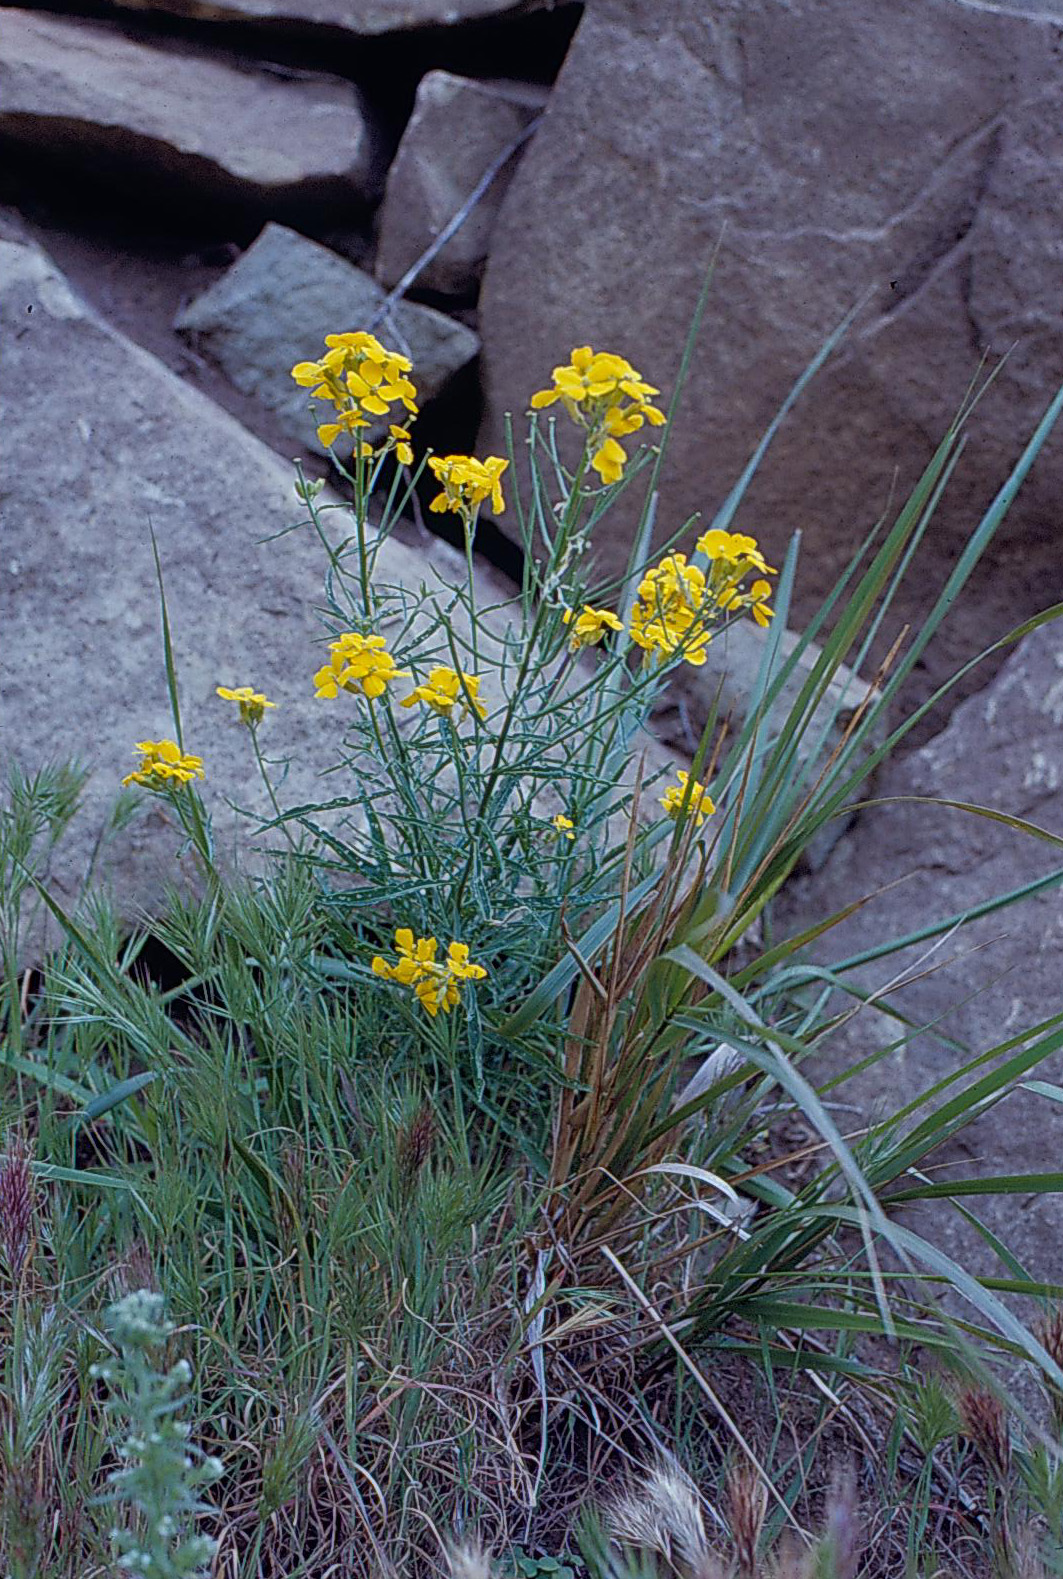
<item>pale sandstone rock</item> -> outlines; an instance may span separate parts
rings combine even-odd
[[[335,31],[358,39],[425,28],[448,27],[509,15],[520,15],[537,7],[535,0],[115,0],[116,4],[130,10],[190,17],[200,20],[275,27],[306,32]]]
[[[282,226],[269,223],[249,250],[217,281],[178,315],[175,326],[224,371],[236,386],[279,415],[296,441],[316,448],[315,426],[324,416],[319,403],[317,416],[310,414],[307,393],[286,375],[294,364],[323,354],[325,334],[370,327],[385,302],[385,292],[369,275],[326,248]],[[401,300],[374,329],[385,345],[409,355],[414,363],[414,376],[422,404],[436,396],[450,378],[478,354],[479,340],[469,328],[436,310]]]
[[[785,6],[691,0],[600,0],[587,8],[533,143],[510,184],[495,229],[480,302],[486,401],[481,450],[498,448],[506,410],[517,413],[577,343],[620,351],[667,393],[672,387],[699,288],[717,243],[721,249],[701,339],[677,426],[657,519],[662,536],[695,511],[712,516],[792,383],[844,313],[875,282],[878,288],[847,343],[788,420],[751,489],[737,525],[763,538],[774,563],[795,527],[805,532],[794,624],[804,624],[875,520],[908,490],[960,402],[985,348],[997,355],[1020,343],[970,424],[971,441],[922,551],[922,563],[882,634],[890,642],[904,621],[918,621],[1063,377],[1063,321],[1059,309],[1063,202],[1058,181],[1063,95],[1058,62],[1063,16],[1053,7],[1002,8],[953,0],[797,0]],[[1055,444],[1029,480],[959,613],[915,675],[920,696],[983,644],[1052,597],[1060,578],[1058,500],[1063,483],[1063,450]],[[622,511],[601,554],[614,573],[629,551]]]
[[[4,534],[0,620],[4,633],[0,681],[0,730],[5,752],[31,770],[49,759],[79,756],[92,770],[85,804],[62,846],[51,880],[62,903],[75,900],[122,776],[134,766],[133,741],[172,735],[149,525],[158,539],[175,642],[186,742],[207,761],[207,791],[222,857],[229,860],[244,823],[226,808],[225,797],[268,815],[235,711],[215,697],[215,686],[253,683],[280,704],[262,727],[266,754],[292,756],[282,801],[328,800],[341,786],[317,775],[334,757],[339,718],[333,706],[314,700],[310,677],[323,658],[323,632],[317,616],[324,565],[320,545],[307,529],[264,543],[304,514],[292,491],[293,470],[219,408],[92,314],[38,248],[4,240],[0,245],[0,312],[6,350],[0,375],[4,408],[2,499]],[[112,889],[125,916],[158,908],[165,881],[177,879],[178,830],[157,802],[108,843],[96,868]],[[380,578],[414,585],[434,576],[461,579],[460,557],[439,542],[419,551],[392,539],[381,550]],[[508,583],[484,570],[482,597],[496,604],[509,598]],[[46,473],[41,471],[41,435],[51,432]],[[62,369],[62,399],[56,400],[55,369]]]
[[[343,213],[373,196],[376,174],[374,139],[359,92],[352,84],[328,76],[233,64],[172,45],[136,42],[109,24],[5,8],[0,29],[0,133],[25,161],[46,153],[78,169],[105,168],[110,183],[190,200],[196,196],[246,209],[298,212],[310,207]]]
[[[547,98],[545,89],[514,82],[479,81],[439,70],[427,73],[418,86],[414,107],[389,172],[379,219],[379,238],[375,270],[377,278],[388,288],[394,286],[435,241],[492,166],[541,113]],[[502,167],[462,225],[417,276],[416,287],[466,298],[475,294],[489,249],[493,226],[507,186],[521,157],[518,152]]]
[[[860,967],[851,978],[867,993],[917,965],[923,976],[887,999],[918,1026],[932,1026],[858,1078],[835,1089],[833,1099],[880,1116],[889,1115],[961,1064],[965,1056],[941,1038],[954,1038],[976,1055],[1060,1011],[1063,950],[1063,894],[1059,881],[1018,905],[980,918],[934,947],[927,943]],[[877,897],[816,944],[815,958],[830,964],[974,907],[1063,867],[1063,850],[998,823],[958,811],[901,801],[865,812],[816,877],[791,888],[776,909],[776,937],[785,936],[868,894]],[[990,686],[958,707],[947,728],[918,751],[885,767],[875,793],[883,797],[930,796],[977,803],[1027,819],[1059,837],[1063,832],[1063,629],[1055,622],[1026,637]],[[1056,1169],[1063,1149],[1063,1105],[1020,1090],[958,1137],[933,1171],[934,1179]],[[1063,1280],[1063,1209],[1060,1196],[1030,1195],[966,1201],[1036,1277]],[[831,1040],[816,1066],[820,1075],[844,1069],[904,1034],[901,1023],[868,1008]],[[973,1269],[1008,1276],[982,1241],[937,1201],[914,1214],[914,1224]],[[1061,1082],[1063,1058],[1056,1055],[1029,1078]],[[848,1107],[845,1127],[856,1128],[857,1115]]]

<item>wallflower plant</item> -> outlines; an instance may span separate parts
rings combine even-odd
[[[0,910],[13,936],[21,894],[37,897],[67,929],[34,1021],[7,943],[4,1001],[12,1087],[34,1091],[34,1164],[55,1199],[31,1258],[88,1327],[106,1261],[155,1265],[182,1330],[196,1333],[196,1376],[161,1362],[167,1332],[125,1356],[113,1386],[172,1422],[188,1386],[204,1451],[224,1442],[222,1478],[193,1485],[208,1457],[180,1463],[169,1426],[121,1460],[116,1543],[148,1571],[202,1523],[222,1535],[219,1572],[427,1572],[425,1533],[480,1521],[533,1547],[565,1525],[577,1463],[654,1445],[691,1384],[699,1405],[674,1433],[715,1463],[726,1432],[747,1468],[746,1572],[763,1531],[796,1522],[809,1467],[803,1448],[761,1462],[713,1393],[715,1354],[761,1367],[772,1400],[812,1375],[834,1429],[857,1386],[877,1401],[886,1381],[865,1334],[976,1364],[989,1351],[1063,1393],[1063,1344],[1038,1337],[998,1296],[1046,1292],[1005,1251],[1000,1276],[977,1276],[890,1212],[896,1202],[1057,1187],[1043,1179],[934,1179],[933,1149],[1063,1046],[1061,1014],[990,1049],[958,1050],[920,1108],[841,1128],[849,1072],[820,1080],[812,1056],[853,1009],[887,1016],[895,1048],[914,1033],[888,997],[867,1005],[844,956],[827,971],[802,956],[838,917],[795,937],[772,933],[770,902],[813,841],[864,794],[867,776],[927,709],[887,722],[887,710],[962,589],[1063,405],[1061,392],[943,586],[924,627],[861,682],[844,675],[864,668],[955,460],[972,404],[966,401],[908,500],[876,533],[806,633],[783,641],[798,559],[795,543],[773,569],[746,513],[746,490],[776,429],[838,337],[813,361],[720,508],[705,521],[662,520],[659,487],[674,406],[617,351],[579,347],[551,374],[532,368],[529,437],[500,457],[421,457],[465,527],[466,564],[427,554],[418,583],[392,584],[381,552],[409,500],[416,389],[410,363],[356,328],[293,371],[316,405],[350,504],[299,477],[300,525],[322,545],[326,664],[308,643],[304,680],[335,732],[317,800],[286,803],[257,744],[275,677],[261,654],[255,684],[218,690],[239,711],[274,811],[255,831],[289,838],[263,871],[234,878],[216,865],[203,761],[184,750],[175,642],[161,598],[174,739],[144,743],[129,786],[174,809],[209,878],[202,899],[175,895],[154,930],[187,974],[173,991],[132,970],[144,943],[69,916],[27,866],[48,825],[19,800],[0,826]],[[523,553],[523,581],[511,599],[486,599],[471,556],[478,511],[501,508]],[[46,1401],[77,1398],[55,1433],[50,1466],[90,1443],[107,1406],[67,1363]],[[760,645],[743,708],[718,717],[715,660],[740,620]],[[702,725],[695,750],[680,759],[653,740],[652,714],[672,692]],[[624,574],[605,575],[594,548],[621,496],[639,518]],[[141,1540],[155,1464],[185,1500]],[[941,915],[882,945],[883,954],[944,938],[966,918]],[[779,1143],[797,1121],[801,1138],[796,1177]],[[942,1285],[969,1306],[963,1326],[950,1325]],[[101,1486],[110,1467],[96,1461],[71,1481]],[[0,1364],[21,1365],[26,1345],[9,1341]],[[209,713],[195,727],[209,763]]]

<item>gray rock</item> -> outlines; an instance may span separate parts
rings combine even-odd
[[[935,1026],[832,1093],[837,1101],[877,1115],[889,1115],[964,1062],[1060,1011],[1063,955],[1063,893],[1058,883],[1016,905],[975,920],[945,940],[911,947],[903,954],[865,964],[851,976],[864,991],[877,991],[905,970],[920,976],[887,1000],[919,1026]],[[816,959],[833,963],[982,904],[1063,867],[1063,851],[1002,824],[959,811],[902,801],[866,811],[818,875],[789,889],[777,907],[775,936],[783,937],[869,894],[871,902],[817,943]],[[976,803],[1026,819],[1063,837],[1063,626],[1047,625],[1024,639],[991,685],[959,706],[947,728],[918,751],[886,766],[875,793],[883,797],[929,796]],[[1022,1089],[981,1118],[931,1165],[934,1178],[1056,1170],[1063,1150],[1063,1105]],[[1063,1280],[1063,1202],[1060,1197],[1011,1196],[965,1201],[1005,1242],[1034,1276]],[[818,1065],[819,1074],[842,1070],[904,1034],[902,1024],[868,1007],[832,1039]],[[914,1215],[914,1222],[971,1268],[1008,1276],[980,1239],[937,1201]],[[1058,1054],[1029,1077],[1061,1082],[1063,1059]],[[843,1128],[855,1128],[858,1120],[848,1107]],[[969,1056],[943,1038],[966,1045]]]
[[[518,15],[537,8],[537,0],[113,0],[117,4],[134,11],[192,17],[197,20],[280,27],[294,31],[337,31],[356,37],[369,37],[422,28],[448,27],[501,16]]]
[[[372,327],[386,295],[370,276],[323,247],[282,226],[269,223],[249,250],[211,287],[177,316],[176,326],[242,390],[279,415],[294,438],[308,447],[316,447],[315,427],[324,414],[309,412],[307,394],[287,376],[295,363],[320,356],[325,334]],[[401,301],[374,330],[385,344],[412,357],[421,402],[433,399],[451,376],[476,356],[480,343],[471,329],[432,309]]]
[[[327,76],[234,65],[203,53],[189,54],[170,42],[138,43],[105,23],[6,9],[0,34],[0,134],[27,159],[47,154],[149,196],[231,203],[237,210],[296,214],[310,207],[343,212],[374,195],[375,149],[360,95],[351,84]]]
[[[284,532],[306,512],[292,494],[293,470],[209,399],[95,316],[47,256],[6,226],[0,245],[0,396],[5,414],[0,490],[4,534],[0,597],[0,729],[4,768],[13,756],[29,772],[51,760],[78,757],[92,770],[84,804],[59,847],[48,880],[61,904],[75,905],[115,802],[120,778],[135,766],[134,741],[172,737],[149,524],[158,538],[173,636],[187,749],[203,757],[220,863],[255,866],[248,823],[229,808],[230,800],[260,816],[270,814],[233,707],[215,697],[215,686],[254,684],[280,705],[261,726],[266,756],[291,758],[281,803],[328,800],[344,791],[342,776],[319,777],[334,761],[342,713],[313,697],[312,676],[323,660],[323,633],[317,614],[326,562],[312,531]],[[159,913],[166,883],[193,882],[193,859],[176,860],[181,835],[164,803],[145,801],[135,819],[107,837],[94,866],[126,920]],[[452,586],[464,581],[464,557],[435,538],[413,544],[392,535],[378,550],[379,580],[415,588],[439,575]],[[477,599],[491,621],[505,622],[513,586],[486,567],[479,568]],[[22,938],[19,959],[31,964],[58,933],[40,913]],[[648,773],[671,768],[675,758],[647,736],[634,740],[625,782],[645,745]],[[468,642],[460,607],[451,610],[459,641]],[[646,814],[660,816],[647,796]]]
[[[339,780],[316,777],[334,759],[337,713],[314,697],[310,678],[322,660],[322,631],[314,611],[322,596],[323,554],[309,530],[264,542],[304,514],[292,492],[293,470],[217,406],[96,317],[39,248],[0,240],[0,320],[6,350],[0,369],[0,392],[5,412],[0,498],[4,529],[0,622],[4,633],[0,687],[0,740],[30,770],[53,758],[80,757],[92,770],[84,805],[59,850],[50,880],[62,903],[74,902],[122,778],[135,764],[134,741],[172,737],[149,524],[158,539],[174,636],[187,747],[204,758],[219,850],[228,861],[244,823],[227,808],[225,798],[269,815],[234,708],[215,697],[215,686],[253,684],[280,704],[262,726],[263,749],[293,758],[282,800],[330,799]],[[158,910],[166,881],[176,881],[192,858],[175,863],[179,834],[163,804],[153,803],[106,845],[97,866],[126,917]],[[380,578],[417,585],[436,567],[454,581],[462,577],[460,557],[440,542],[418,550],[391,538],[381,549]],[[510,584],[484,570],[482,600],[504,604]],[[56,938],[52,926],[23,940],[31,960],[43,937]]]
[[[764,538],[774,563],[795,527],[805,532],[794,619],[803,625],[876,518],[913,483],[961,400],[985,348],[995,356],[1021,341],[972,419],[969,445],[882,645],[924,614],[968,533],[1063,378],[1063,322],[1058,309],[1063,201],[1058,181],[1063,100],[1058,61],[1063,13],[936,0],[807,0],[757,7],[740,0],[601,0],[586,10],[534,140],[509,187],[496,225],[480,300],[486,406],[480,449],[498,448],[506,410],[519,414],[575,344],[618,350],[667,393],[672,388],[697,295],[717,243],[720,251],[699,348],[676,427],[657,520],[662,536],[695,510],[712,515],[793,381],[849,307],[876,281],[878,289],[842,352],[805,395],[763,465],[737,526]],[[984,642],[1038,607],[1060,577],[1056,503],[1063,483],[1063,451],[1056,445],[1023,492],[975,579],[974,592],[916,677],[923,696]],[[601,555],[610,573],[622,565],[630,543],[622,511]]]
[[[520,136],[546,104],[546,90],[521,83],[481,81],[438,70],[427,73],[418,86],[414,108],[389,171],[380,217],[375,276],[387,287],[394,286],[435,241],[491,167]],[[417,276],[417,287],[459,297],[475,294],[486,260],[493,226],[507,185],[519,161],[519,151],[502,167],[461,226]]]

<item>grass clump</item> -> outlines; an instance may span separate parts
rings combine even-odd
[[[179,701],[179,638],[160,599],[174,738],[137,743],[132,792],[166,800],[199,862],[204,882],[130,937],[99,896],[67,915],[49,892],[42,857],[77,804],[77,770],[13,776],[0,827],[0,897],[4,934],[0,1299],[5,1387],[0,1437],[2,1551],[12,1575],[221,1572],[239,1579],[452,1573],[848,1575],[1052,1567],[1061,1546],[1058,1419],[1063,1357],[1054,1326],[1025,1323],[1004,1295],[1050,1298],[1000,1247],[1004,1276],[976,1278],[895,1217],[903,1202],[935,1195],[926,1158],[1063,1043],[1063,1012],[965,1060],[923,1106],[842,1134],[836,1081],[817,1086],[815,1056],[847,1014],[802,953],[838,916],[799,936],[766,942],[763,918],[787,875],[921,714],[897,723],[886,712],[983,551],[1057,417],[1057,399],[949,578],[923,630],[897,642],[871,682],[838,682],[865,662],[956,462],[969,401],[892,523],[883,522],[808,632],[789,650],[780,639],[797,567],[796,544],[778,572],[737,524],[745,490],[777,424],[708,526],[686,522],[650,554],[673,406],[620,357],[579,346],[533,403],[524,457],[414,457],[415,369],[365,332],[337,335],[293,376],[331,410],[321,427],[351,494],[345,506],[300,476],[298,499],[323,552],[325,649],[306,677],[337,723],[327,798],[291,805],[262,744],[283,732],[263,674],[224,677],[218,702],[236,706],[273,811],[256,833],[273,851],[264,874],[232,873],[217,862],[210,813],[210,742],[185,740]],[[691,762],[667,761],[647,727],[665,689],[737,620],[755,621],[764,645],[742,717],[722,718],[711,703]],[[464,538],[464,574],[390,586],[377,562],[427,463]],[[509,503],[524,552],[524,583],[510,605],[483,605],[472,566],[480,511]],[[593,540],[623,496],[643,501],[626,577],[596,580]],[[65,946],[32,977],[20,970],[19,937],[26,905],[47,905],[64,928]],[[983,1404],[1012,1372],[1038,1378],[1052,1407],[1044,1416]],[[950,1181],[948,1195],[1017,1187],[1013,1180]],[[928,1356],[966,1393],[919,1380]],[[943,1288],[965,1305],[959,1320],[937,1299]]]

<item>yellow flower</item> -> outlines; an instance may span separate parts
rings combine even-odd
[[[756,623],[763,628],[767,627],[774,616],[774,610],[769,607],[766,600],[771,596],[772,589],[769,583],[763,579],[754,582],[749,592],[750,610]]]
[[[317,435],[320,443],[326,448],[334,444],[341,434],[345,432],[350,434],[370,426],[370,421],[354,406],[336,413],[336,420],[318,426]],[[355,446],[360,453],[364,453],[367,446],[363,443]],[[372,453],[371,446],[368,453]]]
[[[718,529],[710,529],[697,540],[696,549],[712,561],[725,561],[742,566],[743,570],[756,569],[766,574],[776,574],[774,568],[767,565],[754,537],[742,534],[734,534]]]
[[[688,564],[684,553],[675,553],[665,557],[658,566],[648,571],[639,584],[638,596],[631,612],[630,634],[632,641],[650,655],[663,659],[679,657],[694,666],[704,665],[711,634],[707,624],[712,611],[706,600],[706,577],[699,567]]]
[[[720,529],[711,529],[698,538],[696,549],[705,554],[710,563],[709,589],[718,607],[731,613],[748,608],[757,624],[765,628],[775,615],[767,602],[772,590],[769,582],[759,578],[748,589],[743,586],[744,579],[753,571],[772,576],[777,571],[766,563],[755,538],[744,534],[729,533]]]
[[[276,704],[266,698],[264,694],[255,692],[248,686],[232,689],[220,686],[215,691],[221,698],[239,703],[240,720],[253,728],[262,720],[265,708],[275,708]]]
[[[412,466],[414,458],[409,430],[404,425],[390,424],[389,433],[394,444],[395,454],[400,464],[406,466]]]
[[[628,457],[619,440],[640,429],[646,421],[658,427],[667,421],[663,413],[647,399],[658,392],[623,357],[584,346],[573,349],[569,363],[552,369],[552,387],[533,393],[530,403],[533,410],[544,409],[560,399],[572,420],[587,430],[592,466],[606,486],[620,479]]]
[[[460,1000],[460,983],[486,978],[487,970],[480,965],[470,961],[468,945],[457,942],[449,943],[445,962],[437,961],[438,944],[436,937],[416,938],[410,928],[399,928],[394,935],[398,960],[393,965],[380,955],[374,957],[370,965],[375,974],[411,988],[423,1008],[434,1018],[441,1011],[448,1013]]]
[[[616,615],[607,610],[597,610],[585,603],[581,612],[577,614],[575,610],[565,610],[562,622],[573,627],[569,642],[570,650],[574,652],[583,647],[594,645],[603,639],[608,631],[619,631],[623,629],[622,623]]]
[[[571,842],[575,839],[574,822],[562,813],[557,813],[552,820],[552,826],[560,836],[562,835]]]
[[[630,633],[632,641],[648,654],[648,658],[655,656],[662,660],[679,658],[697,668],[705,664],[712,636],[695,615],[681,609],[662,615],[648,613],[642,605],[636,604],[632,610]]]
[[[464,717],[473,709],[482,720],[486,717],[486,708],[478,699],[480,678],[443,666],[437,666],[430,670],[427,682],[416,687],[400,704],[404,708],[411,707],[422,701],[440,715],[449,716],[457,703],[461,705]]]
[[[508,460],[498,457],[489,457],[482,462],[470,456],[450,455],[443,457],[431,457],[428,462],[430,470],[443,486],[442,490],[431,502],[429,508],[435,513],[453,512],[470,518],[488,497],[492,512],[497,515],[504,512],[505,504],[499,480],[509,465]]]
[[[680,783],[668,787],[663,796],[658,801],[673,820],[679,817],[685,799],[687,814],[695,816],[697,828],[701,827],[708,816],[712,815],[716,809],[703,784],[696,780],[689,784],[689,774],[683,770],[678,770],[677,777]]]
[[[301,387],[309,388],[312,398],[328,401],[335,407],[336,417],[318,427],[318,438],[325,447],[333,445],[342,433],[351,433],[371,425],[372,420],[387,416],[392,405],[400,404],[413,416],[417,415],[416,388],[408,376],[412,369],[410,359],[386,349],[370,332],[358,331],[325,336],[327,351],[318,361],[303,361],[291,369],[291,376]],[[410,436],[403,430],[406,447]],[[359,446],[358,454],[365,455],[364,447]]]
[[[662,559],[658,566],[647,572],[639,584],[638,599],[661,610],[682,607],[691,612],[697,612],[702,606],[705,598],[706,580],[704,574],[697,566],[689,565],[683,553],[673,553]]]
[[[411,671],[400,671],[386,648],[385,638],[377,635],[364,636],[353,632],[346,632],[328,646],[332,655],[329,663],[317,671],[314,677],[316,699],[335,699],[341,689],[356,694],[360,690],[370,701],[383,695],[390,683],[398,679],[409,677]]]
[[[176,742],[165,739],[157,742],[148,740],[136,743],[135,749],[143,758],[138,768],[121,780],[123,786],[135,783],[152,790],[164,791],[173,787],[175,783],[183,784],[205,776],[202,765],[202,758],[183,752]]]
[[[591,465],[600,475],[603,485],[607,485],[620,480],[627,457],[626,452],[616,439],[609,435],[597,448],[591,459]]]

